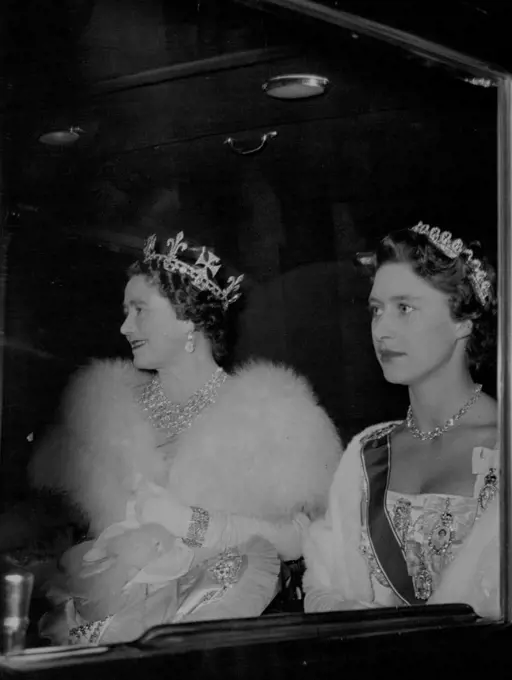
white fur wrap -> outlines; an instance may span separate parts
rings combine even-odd
[[[28,469],[33,486],[64,492],[90,522],[92,533],[97,534],[111,524],[124,518],[125,506],[138,474],[149,480],[167,486],[185,504],[267,519],[288,519],[301,509],[313,517],[324,511],[330,482],[339,462],[342,449],[335,427],[318,403],[307,382],[289,369],[266,362],[255,362],[241,368],[223,387],[216,402],[201,414],[190,429],[180,435],[166,459],[156,446],[154,432],[135,400],[134,389],[149,378],[130,363],[119,361],[95,361],[77,373],[65,393],[61,408],[61,422],[37,448]]]

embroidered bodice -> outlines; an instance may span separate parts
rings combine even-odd
[[[440,582],[444,570],[457,555],[476,522],[485,510],[497,487],[497,471],[499,464],[499,451],[478,447],[473,450],[472,469],[475,479],[473,498],[446,494],[409,494],[386,490],[386,511],[395,536],[398,541],[407,564],[407,571],[413,582],[415,594],[418,599],[427,601],[435,591]],[[362,531],[360,549],[368,563],[376,603],[382,606],[396,606],[403,603],[391,586],[377,559],[368,531],[366,507],[368,496],[367,484],[363,481],[362,510]]]

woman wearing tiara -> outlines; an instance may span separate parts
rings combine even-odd
[[[64,494],[88,521],[90,539],[73,547],[62,557],[59,573],[51,580],[49,594],[56,607],[42,618],[41,633],[58,643],[110,643],[135,639],[153,625],[183,621],[259,616],[279,589],[280,560],[294,560],[301,556],[301,535],[307,524],[324,512],[329,484],[342,452],[336,430],[304,380],[288,369],[265,362],[253,362],[229,375],[219,366],[226,352],[227,333],[243,277],[226,277],[221,261],[211,250],[188,245],[181,233],[167,242],[167,252],[157,252],[155,236],[147,240],[143,258],[131,267],[124,297],[125,320],[120,330],[132,347],[133,362],[99,361],[82,370],[72,382],[63,399],[61,424],[38,449],[29,466],[33,487]]]
[[[405,421],[382,423],[368,428],[353,439],[343,456],[331,488],[327,515],[311,525],[305,539],[305,610],[312,612],[433,603],[467,603],[483,616],[499,616],[498,470],[497,427],[497,404],[472,377],[494,354],[496,306],[493,269],[461,240],[421,222],[413,228],[388,234],[376,249],[373,286],[370,294],[371,326],[375,351],[386,380],[409,388],[410,404]]]

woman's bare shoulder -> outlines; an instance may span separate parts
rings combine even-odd
[[[489,448],[495,448],[498,440],[498,409],[497,401],[491,396],[483,393],[481,397],[468,415],[464,428],[466,431],[467,435],[472,441],[474,446],[479,446]]]

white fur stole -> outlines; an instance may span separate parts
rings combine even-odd
[[[314,516],[324,510],[330,483],[341,454],[341,444],[333,424],[317,402],[307,382],[291,370],[265,362],[254,362],[242,368],[222,386],[216,402],[198,417],[191,428],[179,436],[167,461],[156,446],[154,434],[134,398],[134,389],[148,377],[134,369],[131,363],[120,361],[94,361],[73,379],[62,401],[62,422],[37,449],[30,465],[29,473],[33,485],[65,492],[90,521],[93,533],[97,534],[111,524],[124,518],[125,506],[138,474],[151,481],[165,484],[186,504],[269,519],[288,518],[301,509]]]

